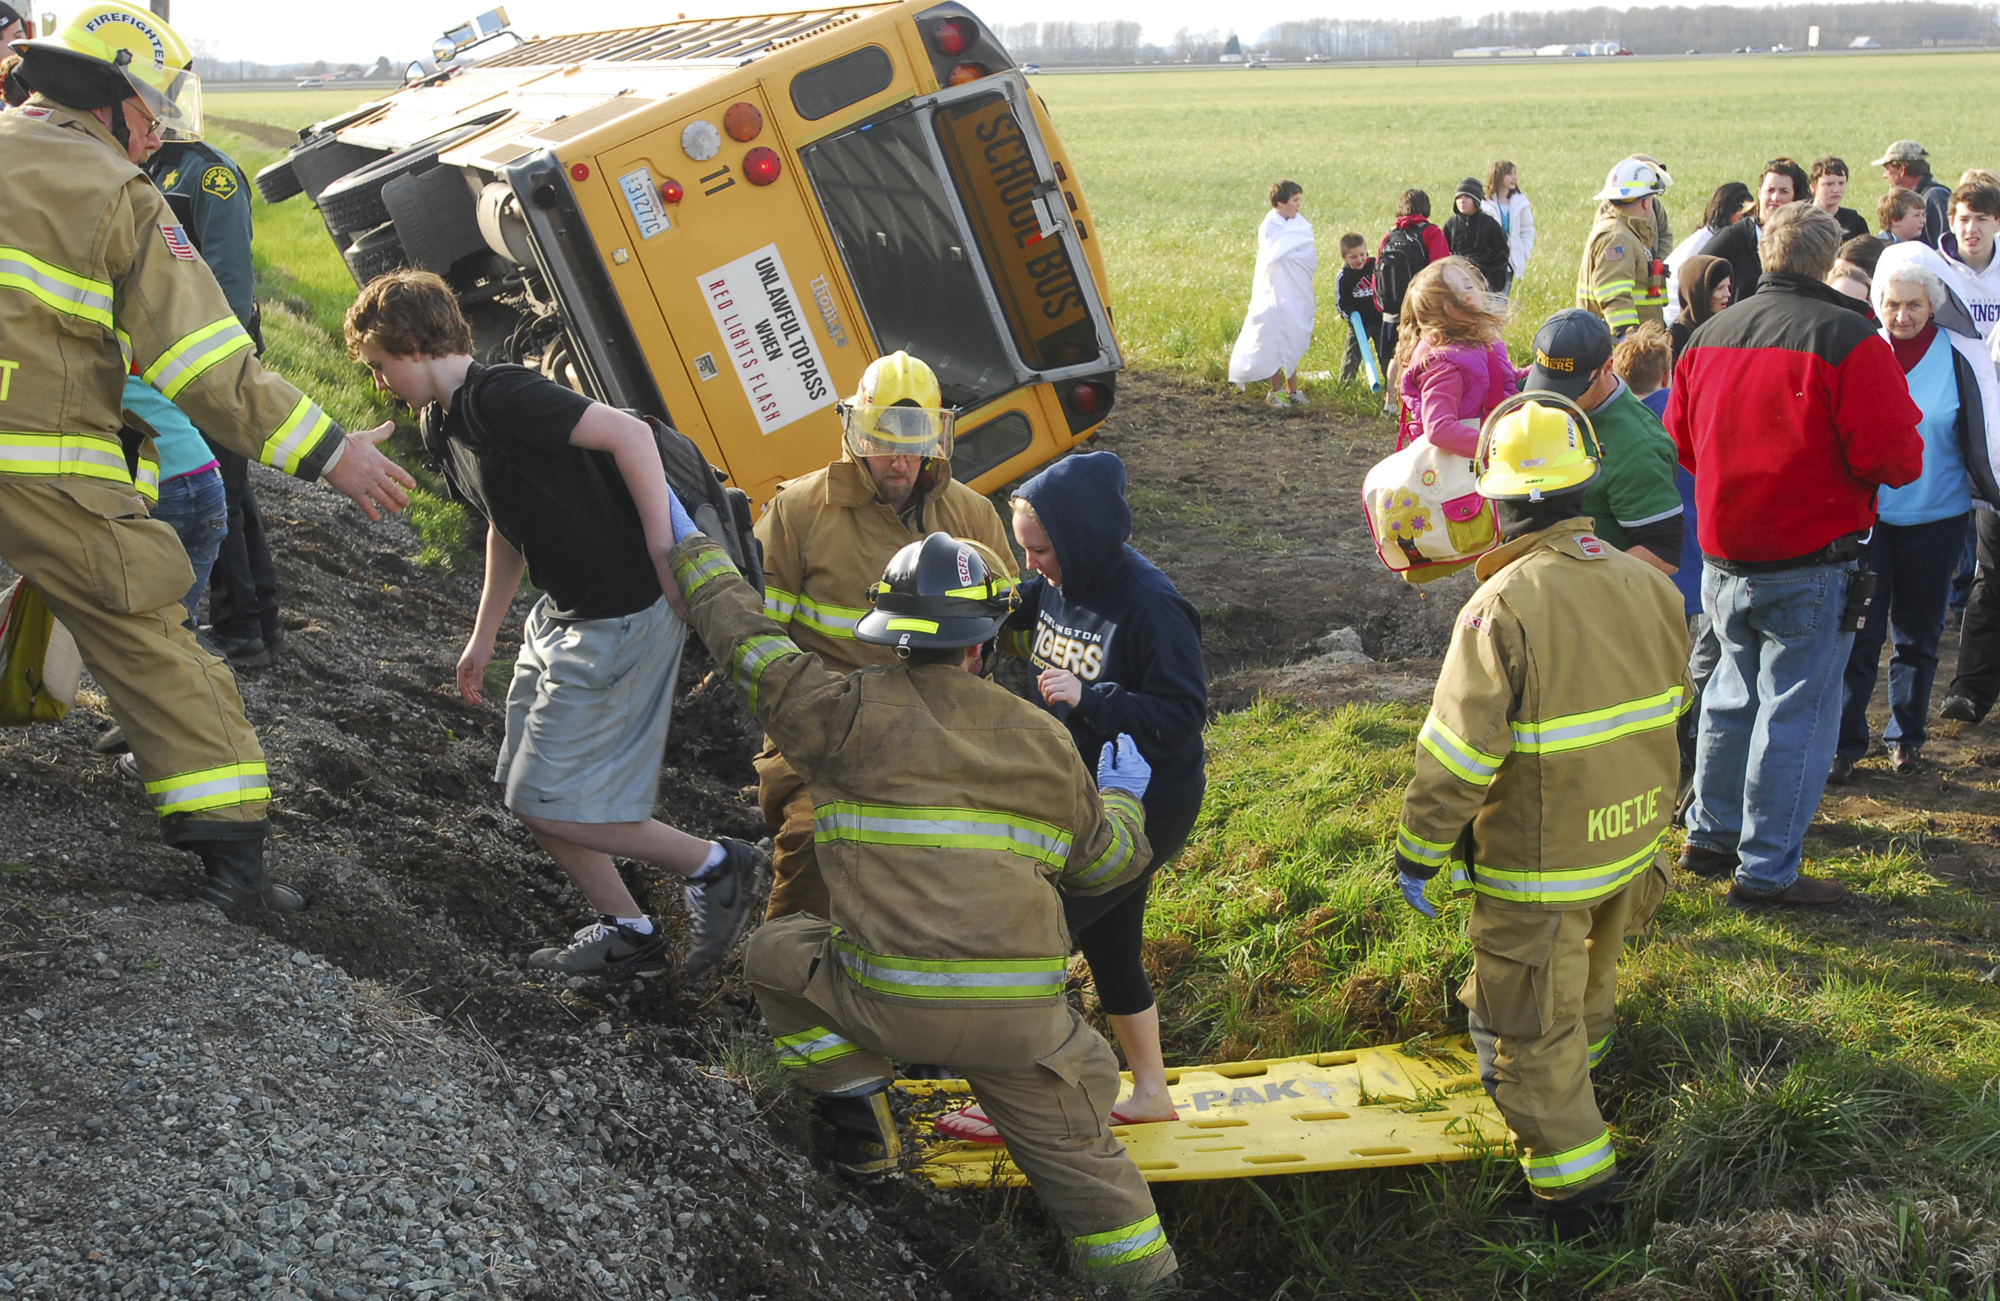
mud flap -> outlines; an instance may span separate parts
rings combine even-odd
[[[1112,1128],[1148,1182],[1190,1181],[1465,1160],[1510,1151],[1508,1129],[1479,1085],[1477,1059],[1463,1036],[1345,1052],[1169,1069],[1169,1086],[1179,1120]],[[930,1132],[934,1118],[971,1101],[965,1081],[899,1080],[895,1086],[909,1097],[919,1159],[914,1172],[940,1187],[1021,1186],[1027,1182],[1004,1149],[939,1139]]]

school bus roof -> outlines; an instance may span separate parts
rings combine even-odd
[[[524,141],[552,144],[685,92],[769,54],[860,19],[910,4],[889,2],[731,18],[697,18],[640,27],[540,38],[435,81],[405,88],[327,124],[347,143],[394,151],[483,120],[491,126],[471,137],[461,134],[440,157],[441,163],[493,169],[530,150]]]
[[[663,62],[687,60],[750,60],[779,46],[893,5],[882,3],[725,18],[696,18],[642,27],[538,38],[479,64],[485,68],[563,65],[585,62]]]

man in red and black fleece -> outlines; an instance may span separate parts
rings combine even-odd
[[[1864,540],[1874,524],[1876,488],[1909,484],[1922,472],[1920,416],[1889,345],[1823,281],[1841,241],[1833,217],[1802,201],[1781,208],[1767,220],[1758,252],[1763,270],[1756,295],[1697,327],[1679,361],[1665,419],[1684,465],[1695,477],[1704,607],[1720,643],[1720,660],[1704,691],[1685,868],[1703,876],[1735,876],[1730,897],[1736,903],[1828,904],[1844,896],[1843,884],[1800,875],[1803,836],[1821,798],[1836,746],[1842,672],[1854,636],[1844,616]]]

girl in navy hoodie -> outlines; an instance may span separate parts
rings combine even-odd
[[[1152,875],[1181,851],[1199,812],[1205,789],[1203,731],[1207,702],[1198,613],[1159,569],[1125,542],[1132,529],[1122,461],[1110,452],[1068,456],[1026,483],[1013,498],[1013,528],[1031,573],[1021,585],[1022,605],[1007,623],[1003,643],[1039,669],[1034,697],[1068,727],[1081,753],[1093,764],[1105,744],[1126,732],[1153,771],[1143,802],[1152,860],[1144,875],[1100,897],[1064,896],[1067,927],[1090,966],[1097,992],[1133,1075],[1133,1093],[1111,1113],[1114,1125],[1176,1119],[1165,1076],[1156,1004],[1141,961],[1144,908]],[[972,1108],[937,1126],[940,1133],[979,1141],[980,1115]]]

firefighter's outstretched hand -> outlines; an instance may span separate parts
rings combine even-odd
[[[1142,800],[1150,783],[1152,771],[1150,765],[1143,757],[1129,734],[1120,733],[1113,743],[1107,743],[1102,750],[1098,767],[1098,784],[1100,791],[1116,789],[1124,791]]]
[[[345,449],[335,465],[323,476],[326,481],[357,504],[371,521],[380,521],[383,511],[394,514],[408,507],[409,499],[405,490],[416,488],[416,482],[407,471],[379,451],[377,447],[394,433],[395,426],[392,420],[370,430],[347,432]]]
[[[1410,875],[1406,872],[1399,872],[1398,880],[1402,895],[1408,905],[1427,918],[1435,919],[1439,916],[1436,908],[1425,898],[1426,881]]]

